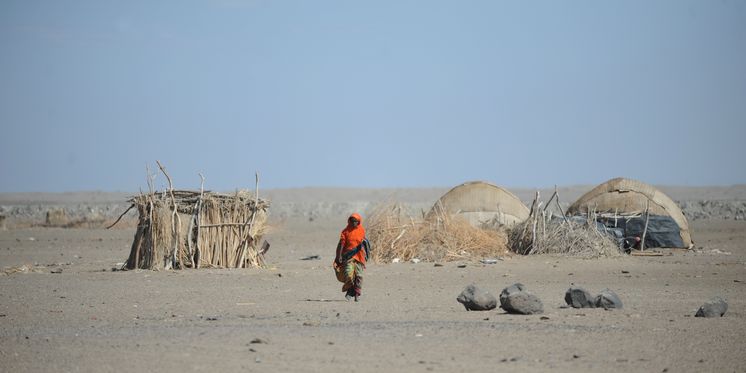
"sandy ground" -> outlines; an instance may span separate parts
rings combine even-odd
[[[328,371],[335,368],[353,371],[550,371],[746,372],[746,221],[703,220],[692,223],[698,251],[673,251],[662,257],[627,257],[593,260],[545,256],[507,258],[493,265],[448,263],[438,268],[431,263],[368,265],[362,302],[345,302],[330,267],[334,247],[345,216],[320,219],[288,218],[266,237],[272,242],[268,270],[232,270],[134,271],[112,272],[112,267],[126,259],[135,229],[75,229],[35,228],[0,231],[0,269],[27,267],[25,271],[0,276],[0,371],[294,371]],[[501,289],[516,282],[523,283],[544,301],[545,314],[528,316],[508,315],[501,310],[468,312],[454,299],[471,282],[497,295]],[[622,310],[580,309],[564,308],[564,291],[574,283],[595,293],[608,286],[625,302]],[[727,299],[730,307],[725,317],[713,319],[692,317],[701,304],[716,294]],[[322,260],[299,260],[307,255],[320,255]]]

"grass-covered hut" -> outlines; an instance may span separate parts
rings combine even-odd
[[[128,259],[125,265],[127,269],[170,269],[207,267],[230,268],[262,267],[264,263],[263,255],[266,250],[258,246],[266,227],[268,201],[258,199],[249,191],[238,191],[233,194],[221,194],[209,192],[173,191],[144,194],[134,197],[130,200],[137,209],[139,216],[138,226]]]
[[[258,175],[256,192],[241,190],[228,194],[200,191],[174,190],[170,178],[158,163],[169,182],[169,189],[155,192],[150,184],[151,193],[136,195],[129,200],[139,215],[137,228],[128,258],[123,268],[128,269],[176,269],[208,267],[213,268],[244,268],[265,266],[263,254],[269,249],[269,243],[260,244],[266,229],[269,201],[258,199]]]

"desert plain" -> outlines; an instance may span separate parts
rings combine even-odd
[[[216,371],[314,372],[336,370],[367,372],[555,371],[746,372],[746,222],[744,218],[746,186],[727,187],[660,187],[683,207],[696,245],[690,250],[661,250],[661,256],[627,256],[593,259],[541,255],[537,256],[504,255],[494,264],[482,264],[477,260],[435,263],[370,263],[366,269],[361,302],[346,302],[330,267],[339,233],[351,212],[365,212],[384,200],[399,200],[415,212],[431,205],[448,188],[365,190],[314,188],[263,191],[272,202],[266,269],[117,270],[128,256],[135,229],[131,218],[108,230],[99,225],[71,228],[43,227],[43,213],[47,207],[67,208],[70,216],[91,214],[110,222],[127,207],[126,193],[0,194],[1,213],[7,216],[0,236],[0,372]],[[502,289],[519,281],[543,301],[544,314],[511,316],[499,308],[489,311],[466,311],[455,297],[471,283],[497,296]],[[625,307],[611,310],[567,308],[563,293],[574,284],[596,293],[607,287],[618,294]],[[726,299],[730,308],[722,318],[694,318],[697,308],[715,295]],[[573,201],[592,186],[559,188],[565,203]],[[525,203],[533,196],[533,189],[513,190]]]

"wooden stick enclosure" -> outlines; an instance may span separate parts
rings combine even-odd
[[[589,208],[589,213],[584,222],[570,221],[563,211],[559,202],[559,195],[555,187],[554,193],[543,208],[539,193],[537,192],[531,208],[529,218],[511,229],[509,235],[511,248],[514,252],[525,255],[538,254],[555,254],[591,258],[606,256],[617,256],[621,255],[615,242],[607,235],[599,231],[596,224],[596,211]],[[554,215],[549,209],[554,200],[559,211],[559,215]]]
[[[269,202],[258,198],[258,176],[256,194],[246,190],[238,190],[232,194],[220,194],[202,190],[198,191],[174,190],[170,180],[163,167],[159,165],[169,180],[169,189],[161,192],[151,190],[148,194],[141,194],[129,200],[139,213],[139,221],[125,269],[177,269],[206,267],[217,268],[236,268],[265,267],[264,254],[269,244],[259,245],[262,237],[266,230],[266,224]]]

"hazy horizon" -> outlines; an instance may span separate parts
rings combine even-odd
[[[308,186],[286,187],[273,187],[267,188],[260,186],[260,194],[268,192],[273,192],[311,190],[328,191],[333,190],[359,191],[395,190],[425,190],[442,189],[446,190],[454,188],[462,183],[446,186],[392,186],[370,187],[340,186]],[[79,190],[59,191],[6,191],[0,192],[0,195],[47,194],[71,194],[90,193],[113,194],[137,194],[141,190],[120,190],[83,189]],[[712,185],[677,185],[651,184],[653,187],[666,189],[669,188],[678,188],[698,190],[706,190],[729,189],[733,188],[746,190],[746,184]],[[556,187],[555,185],[535,186],[515,186],[492,183],[510,191],[517,190],[523,191],[532,190],[550,190]],[[205,188],[205,190],[221,193],[229,193],[240,189],[254,191],[254,184],[249,185],[225,189]],[[595,184],[584,184],[556,185],[559,190],[566,189],[590,189],[602,183],[602,182]],[[177,184],[175,190],[199,190],[199,186],[182,187]],[[167,190],[167,183],[156,188],[157,191]],[[147,193],[147,186],[140,189]]]
[[[0,183],[0,192],[138,191],[147,189],[145,164],[157,175],[156,188],[167,185],[154,161],[161,160],[179,189],[199,189],[201,172],[208,190],[253,189],[255,172],[259,172],[261,189],[317,187],[372,188],[448,188],[469,180],[483,180],[511,188],[594,185],[621,175],[655,185],[686,186],[725,186],[746,184],[743,149],[746,125],[746,2],[687,0],[605,2],[407,1],[365,3],[245,0],[132,2],[82,0],[69,2],[11,0],[0,3]]]

